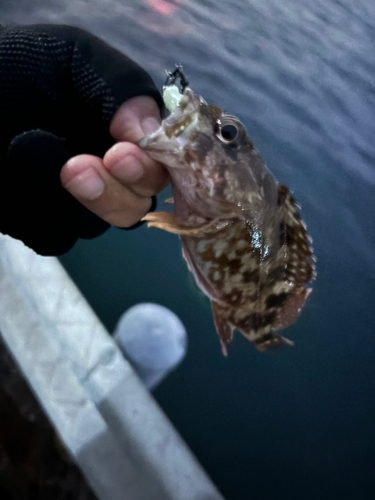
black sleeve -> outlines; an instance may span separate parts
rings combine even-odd
[[[109,133],[109,124],[112,116],[121,103],[132,97],[143,95],[152,96],[161,107],[161,97],[148,74],[131,60],[88,32],[74,27],[55,25],[34,25],[24,27],[0,28],[0,232],[21,239],[27,245],[42,255],[58,255],[70,249],[78,238],[92,238],[103,233],[110,226],[78,203],[60,184],[59,173],[65,162],[73,155],[87,153],[102,156],[114,142]]]

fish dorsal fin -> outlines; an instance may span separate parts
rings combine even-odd
[[[313,250],[310,245],[312,239],[308,236],[305,225],[298,212],[299,207],[288,188],[284,185],[280,184],[278,190],[278,203],[281,212],[280,237],[283,252],[285,252],[285,278],[291,281],[297,287],[305,284],[315,278],[315,263],[316,259],[313,255]]]

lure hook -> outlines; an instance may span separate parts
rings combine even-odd
[[[188,81],[183,72],[183,68],[181,64],[176,64],[176,67],[174,71],[170,71],[166,70],[167,76],[166,83],[165,81],[164,87],[167,87],[174,84],[178,78],[180,81],[180,92],[183,93],[188,85]]]

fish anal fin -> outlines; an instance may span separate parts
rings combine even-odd
[[[215,302],[211,301],[214,323],[220,340],[221,348],[223,355],[226,356],[228,355],[228,346],[231,342],[233,337],[233,332],[234,328],[230,324],[227,319],[223,318],[223,312],[219,305]]]
[[[258,351],[263,352],[269,350],[277,349],[283,347],[294,346],[294,342],[276,333],[272,332],[261,337],[256,341],[253,342]]]

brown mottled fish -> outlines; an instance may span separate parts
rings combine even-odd
[[[255,149],[244,127],[236,117],[224,114],[221,108],[209,105],[189,88],[180,67],[170,74],[164,90],[164,100],[171,113],[162,123],[160,129],[141,140],[139,145],[154,159],[163,163],[170,173],[174,198],[175,214],[165,212],[149,213],[144,219],[152,226],[180,235],[184,256],[198,286],[210,298],[216,328],[225,355],[236,328],[261,351],[294,343],[277,333],[296,320],[311,290],[305,286],[315,277],[314,260],[305,225],[301,220],[295,200],[286,186],[278,183],[267,169],[262,158]],[[174,83],[177,78],[181,79],[182,87],[181,92]]]

